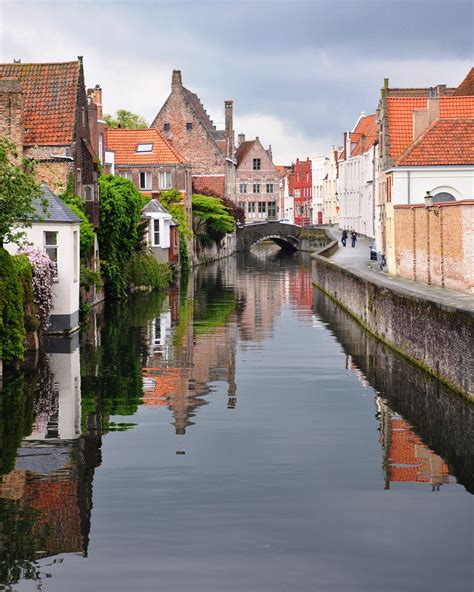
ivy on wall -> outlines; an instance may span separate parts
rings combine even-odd
[[[13,260],[9,253],[4,248],[0,248],[0,358],[7,363],[23,359],[25,350],[24,343],[26,335],[24,317],[24,301],[23,292]]]

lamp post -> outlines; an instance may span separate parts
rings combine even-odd
[[[430,192],[431,191],[427,191],[425,196],[424,199],[426,208],[428,212],[434,211],[432,212],[437,216],[439,216],[439,207],[433,207],[433,197]]]

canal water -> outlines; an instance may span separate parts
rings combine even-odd
[[[311,284],[310,259],[302,254],[285,255],[266,243],[245,256],[224,260],[198,270],[186,283],[165,293],[137,296],[126,304],[93,312],[79,339],[50,341],[47,355],[20,375],[7,377],[2,394],[0,505],[0,590],[86,591],[263,592],[468,591],[472,589],[473,467],[472,406],[365,333],[355,322]]]

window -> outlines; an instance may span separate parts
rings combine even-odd
[[[139,189],[142,190],[151,190],[151,173],[147,172],[140,172],[139,175]]]
[[[164,171],[159,173],[159,181],[160,189],[169,189],[172,187],[172,183],[171,172]]]
[[[78,264],[79,260],[78,245],[78,232],[74,230],[73,235],[73,267],[74,277],[73,275],[74,282],[78,282]]]
[[[253,184],[253,193],[257,193],[256,194],[260,193],[260,183],[259,181],[255,181]]]
[[[44,231],[44,251],[49,257],[57,266],[58,261],[58,232],[54,231]],[[57,267],[56,268],[55,280],[57,278]]]
[[[193,127],[193,126],[192,122],[188,122],[187,124],[186,122],[186,127],[187,131],[192,131]]]
[[[255,217],[255,202],[248,202],[248,213],[250,218],[251,218]]]
[[[269,193],[273,193],[274,191],[274,186],[273,181],[268,181],[266,185],[266,192]]]
[[[260,170],[261,168],[261,160],[260,158],[256,158],[254,159],[253,160],[253,170]]]
[[[160,222],[158,219],[154,219],[153,222],[153,233],[152,246],[160,246]]]
[[[152,143],[149,143],[145,144],[138,144],[136,148],[136,152],[139,153],[148,153],[152,152],[153,146],[153,144]]]
[[[165,123],[164,126],[164,132],[170,132],[170,123]]]
[[[92,190],[91,186],[87,185],[84,188],[84,200],[87,201],[93,201],[92,196]]]
[[[243,194],[247,193],[247,181],[241,181],[240,184],[240,193],[244,193]]]
[[[103,134],[99,134],[99,158],[102,162],[103,160]]]
[[[258,204],[258,213],[260,214],[264,214],[266,211],[266,202],[259,201]]]
[[[81,114],[82,123],[82,127],[86,127],[86,115],[84,107],[82,107]]]
[[[129,172],[120,172],[119,175],[120,176],[125,179],[130,180],[132,180],[132,174]]]
[[[245,209],[245,202],[241,201],[238,202],[238,207],[242,209]]]
[[[456,201],[455,197],[450,193],[448,192],[440,192],[433,197],[433,203],[439,203],[452,201]]]

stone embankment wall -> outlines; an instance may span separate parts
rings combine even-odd
[[[337,247],[337,243],[333,242],[327,248],[313,256],[313,282],[343,307],[367,330],[386,343],[462,394],[474,401],[474,384],[472,364],[472,344],[474,340],[474,315],[470,311],[447,306],[409,292],[397,287],[389,287],[378,283],[327,258]]]
[[[236,251],[236,233],[228,234],[222,239],[220,246],[214,244],[204,247],[195,243],[194,248],[193,265],[199,265],[218,260],[233,255]]]

